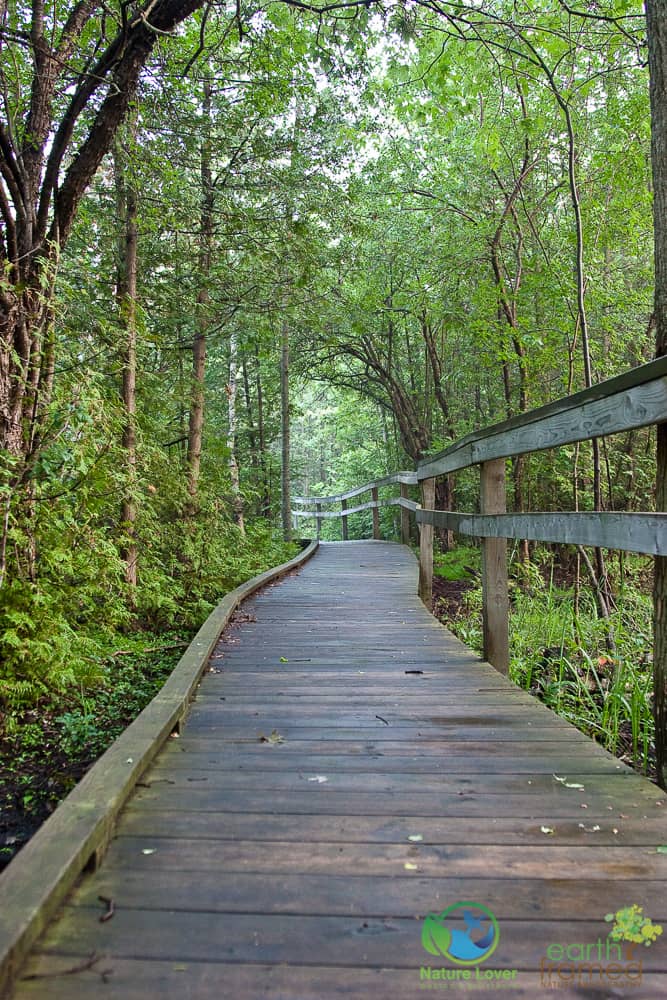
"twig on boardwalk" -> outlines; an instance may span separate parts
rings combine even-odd
[[[101,956],[93,951],[89,958],[75,966],[70,967],[63,970],[32,973],[21,977],[22,981],[43,979],[71,975],[92,969],[95,964],[101,960]]]
[[[379,720],[385,724],[385,725],[389,725],[388,721],[382,717],[378,715],[376,715],[375,718]]]
[[[106,905],[107,909],[99,918],[99,922],[106,922],[114,916],[115,910],[114,899],[99,894],[98,900]]]

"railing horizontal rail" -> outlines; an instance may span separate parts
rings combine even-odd
[[[418,508],[416,515],[417,522],[451,530],[463,535],[485,538],[513,538],[625,550],[651,555],[667,555],[667,513],[629,513],[585,512],[475,515]]]
[[[432,600],[434,527],[482,539],[483,639],[485,657],[505,674],[509,666],[507,538],[637,552],[659,558],[667,557],[667,513],[593,512],[507,513],[505,459],[667,422],[667,355],[577,393],[492,426],[470,433],[444,450],[419,462],[416,472],[398,472],[346,492],[327,497],[295,497],[294,503],[318,508],[292,512],[295,518],[314,517],[319,538],[323,518],[342,518],[342,541],[349,539],[348,515],[366,510],[373,511],[373,538],[380,539],[379,507],[401,506],[401,541],[408,545],[411,540],[409,512],[414,512],[419,529],[419,594],[429,607]],[[479,465],[480,471],[479,515],[436,510],[436,477]],[[378,500],[378,487],[400,482],[400,498]],[[655,618],[661,629],[661,641],[655,640],[655,650],[667,650],[667,623]],[[348,508],[347,500],[370,490],[372,501]],[[407,499],[408,485],[419,484],[421,505]],[[340,503],[341,511],[322,511],[322,505]]]
[[[419,462],[417,476],[421,480],[463,469],[490,460],[537,451],[646,426],[667,420],[667,356],[638,367],[622,375],[509,420],[470,434],[441,452]]]
[[[378,509],[383,507],[398,506],[414,512],[419,509],[419,504],[406,498],[396,497],[398,498],[389,498],[376,501],[370,501],[366,503],[339,511],[317,511],[313,510],[305,511],[293,511],[293,516],[297,518],[311,517],[318,518],[338,518],[366,510]]]
[[[410,471],[401,471],[372,481],[346,492],[324,497],[311,496],[307,497],[296,496],[292,498],[292,503],[300,504],[315,503],[325,504],[334,503],[349,499],[376,488],[396,483],[402,483],[406,485],[414,485],[418,483],[418,476],[416,472]]]

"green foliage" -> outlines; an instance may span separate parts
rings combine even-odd
[[[572,589],[556,586],[549,569],[554,560],[543,550],[529,566],[514,563],[511,584],[510,637],[510,678],[518,685],[536,694],[544,703],[614,753],[622,753],[638,767],[650,768],[654,724],[652,714],[652,674],[650,662],[652,603],[639,578],[645,571],[645,560],[634,557],[624,573],[637,576],[636,585],[622,587],[617,605],[608,622],[599,618],[592,594],[584,589],[579,598],[577,614]],[[482,654],[481,610],[482,598],[480,586],[463,594],[460,614],[445,621],[458,637]],[[610,633],[616,646],[612,655],[607,648]]]
[[[477,547],[461,545],[456,547],[445,553],[439,552],[434,555],[434,575],[449,581],[473,581],[479,578],[480,566],[480,551]]]

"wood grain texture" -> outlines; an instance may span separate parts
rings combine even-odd
[[[667,922],[667,857],[655,849],[665,841],[667,803],[662,793],[470,653],[433,619],[417,596],[417,562],[405,546],[372,542],[324,543],[305,569],[247,602],[248,618],[229,628],[215,647],[184,731],[166,745],[126,808],[109,851],[97,873],[86,875],[34,952],[27,967],[15,993],[15,1000],[135,1000],[205,998],[323,1000],[338,997],[396,999],[421,995],[419,967],[449,964],[427,954],[420,944],[421,918],[461,899],[489,905],[501,925],[500,945],[488,967],[517,969],[511,997],[553,996],[539,972],[548,942],[594,942],[608,933],[605,913],[637,902],[653,920]],[[558,996],[667,996],[667,960],[662,942],[642,951],[642,987],[559,988]],[[115,899],[115,917],[101,925],[99,896]],[[94,954],[101,959],[89,969],[62,975]]]
[[[480,515],[421,509],[416,512],[417,522],[448,528],[462,535],[485,538],[516,538],[618,549],[652,555],[667,555],[667,513],[564,512]]]
[[[541,450],[650,425],[667,419],[667,360],[663,357],[585,390],[466,436],[442,451],[419,462],[417,471],[419,480],[455,471],[488,460]]]

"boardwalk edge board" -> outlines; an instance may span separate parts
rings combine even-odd
[[[221,633],[242,601],[263,587],[305,563],[317,551],[318,541],[311,541],[296,557],[247,581],[226,595],[203,624],[160,691],[139,715],[98,760],[40,828],[0,876],[0,996],[7,994],[32,946],[45,928],[82,872],[97,867],[112,837],[116,819],[135,786],[173,731],[178,729],[186,716],[199,681]]]

